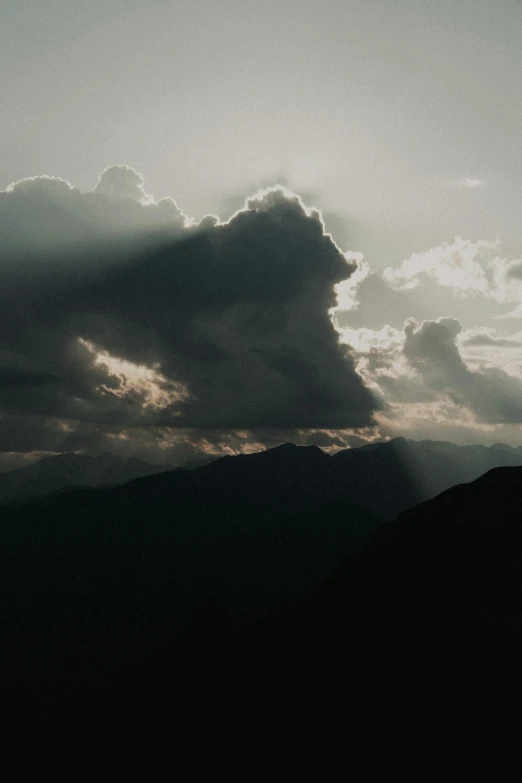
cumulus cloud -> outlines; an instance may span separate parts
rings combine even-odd
[[[363,327],[356,329],[342,329],[342,340],[354,348],[357,358],[356,365],[358,371],[381,404],[382,409],[389,414],[394,406],[407,406],[411,404],[423,403],[435,400],[436,396],[412,368],[404,352],[405,332],[399,329],[386,325],[379,330],[374,330]]]
[[[153,202],[153,197],[145,192],[144,187],[144,180],[143,176],[130,167],[125,165],[114,165],[107,168],[101,173],[97,182],[92,191],[94,193],[105,195],[113,199],[120,200],[124,200],[128,199],[143,204]]]
[[[360,304],[358,296],[360,287],[374,272],[370,264],[363,260],[363,255],[360,253],[353,253],[350,257],[357,265],[355,272],[346,280],[338,284],[335,288],[337,299],[336,307],[332,311],[332,315],[335,319],[338,313],[356,310]]]
[[[453,243],[443,245],[422,253],[416,253],[396,267],[387,267],[382,274],[383,281],[395,292],[406,292],[417,288],[422,284],[430,283],[440,288],[452,291],[455,297],[462,299],[479,297],[501,305],[517,305],[515,310],[498,314],[497,318],[518,318],[522,316],[522,260],[507,258],[499,254],[500,242],[483,240],[473,241],[456,237]]]
[[[359,270],[355,254],[344,254],[325,230],[319,211],[306,207],[298,196],[281,188],[268,189],[247,200],[245,206],[224,223],[208,215],[197,225],[187,219],[172,198],[154,202],[147,196],[142,177],[127,166],[105,169],[92,193],[82,193],[63,180],[38,178],[17,183],[0,194],[0,238],[9,234],[12,245],[27,259],[23,264],[5,262],[0,268],[0,424],[10,431],[9,451],[96,448],[111,439],[114,445],[150,439],[153,433],[182,433],[258,431],[373,431],[376,401],[355,369],[353,350],[340,343],[329,314],[337,303],[336,289]],[[116,244],[95,253],[84,252],[88,236],[128,237],[142,231],[142,244]],[[50,249],[49,236],[57,234],[68,249],[65,254],[53,252],[52,263],[42,263],[36,248]],[[147,233],[150,226],[166,225],[169,231],[160,235]],[[16,232],[9,233],[9,219],[15,218]]]
[[[114,240],[147,238],[152,231],[167,236],[177,236],[191,222],[172,198],[164,198],[157,201],[143,189],[143,177],[128,166],[114,166],[106,169],[91,192],[83,193],[64,179],[46,176],[32,177],[10,184],[0,194],[0,245],[3,257],[25,257],[29,254],[53,256],[67,248],[77,252],[80,244],[85,248]]]
[[[522,333],[509,333],[506,320],[465,329],[456,318],[438,318],[443,290],[458,298],[461,321],[465,303],[476,314],[475,299],[511,318],[522,317],[522,261],[502,253],[498,242],[461,240],[412,256],[398,266],[378,272],[356,252],[343,252],[325,228],[320,212],[283,187],[269,188],[250,197],[227,221],[207,214],[198,222],[188,218],[172,198],[155,199],[146,189],[143,177],[129,166],[111,166],[103,171],[92,191],[84,193],[59,177],[34,177],[12,184],[0,193],[0,442],[10,465],[21,452],[30,455],[67,450],[139,452],[148,460],[174,462],[268,447],[288,439],[300,443],[314,442],[330,450],[358,445],[395,433],[452,438],[451,431],[484,432],[522,421]],[[430,296],[404,295],[431,284]],[[411,318],[399,329],[405,307]]]
[[[463,328],[459,321],[453,318],[441,318],[434,321],[425,321],[420,324],[411,319],[405,323],[405,334],[404,353],[412,366],[421,376],[428,387],[444,394],[458,406],[470,408],[482,421],[492,423],[522,423],[522,380],[496,367],[484,368],[480,371],[471,371],[462,358],[456,341]]]
[[[405,291],[418,287],[423,278],[431,278],[440,286],[451,288],[457,295],[464,296],[491,295],[492,285],[491,267],[494,262],[498,243],[481,240],[474,242],[457,237],[452,244],[445,244],[422,253],[415,253],[398,267],[387,267],[383,273],[383,279],[392,289]]]
[[[306,210],[297,197],[275,188],[247,201],[246,207],[227,222],[154,252],[130,270],[120,266],[101,275],[87,288],[73,286],[65,300],[73,305],[63,315],[85,332],[82,336],[109,352],[139,363],[158,362],[166,376],[187,386],[188,396],[166,415],[175,415],[181,426],[236,428],[253,427],[334,427],[367,426],[370,422],[371,398],[356,374],[350,357],[339,345],[327,311],[335,304],[334,286],[357,268],[349,263],[325,231],[317,213]]]
[[[381,411],[376,414],[381,435],[408,434],[414,437],[431,437],[463,440],[469,442],[489,439],[494,442],[502,436],[508,440],[519,439],[518,429],[522,419],[522,333],[504,334],[486,327],[465,330],[456,318],[445,317],[419,322],[412,318],[407,320],[402,330],[387,325],[377,331],[365,328],[343,330],[343,339],[356,350],[358,370],[381,403]]]

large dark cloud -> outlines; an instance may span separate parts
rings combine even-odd
[[[375,401],[356,372],[350,349],[340,345],[328,312],[335,304],[334,286],[356,270],[325,231],[319,214],[305,209],[298,198],[278,188],[254,198],[225,225],[208,216],[199,227],[185,225],[181,211],[171,199],[153,203],[144,191],[142,178],[126,166],[106,169],[92,193],[83,194],[59,179],[29,179],[0,194],[0,243],[18,252],[6,256],[0,267],[0,407],[4,423],[12,422],[9,451],[50,448],[77,447],[134,430],[246,430],[261,429],[358,428],[372,426]],[[122,243],[98,245],[95,253],[85,242],[119,236]],[[137,370],[112,363],[109,355],[141,367]],[[158,225],[169,227],[169,238],[149,232]],[[126,239],[131,233],[140,239],[132,247]]]

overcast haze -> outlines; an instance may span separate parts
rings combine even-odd
[[[514,0],[309,2],[211,2],[3,0],[0,39],[1,88],[0,209],[2,341],[0,348],[1,468],[39,454],[71,449],[137,451],[150,458],[185,459],[200,451],[252,448],[289,439],[338,447],[389,436],[442,437],[459,442],[522,442],[522,151],[522,4]],[[225,221],[242,209],[226,226],[201,217],[211,212]],[[280,184],[288,189],[266,192],[244,205],[261,189]]]

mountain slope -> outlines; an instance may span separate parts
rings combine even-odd
[[[348,757],[355,779],[366,779],[356,770],[384,758],[399,770],[413,747],[425,756],[417,775],[427,780],[440,764],[452,764],[462,779],[515,752],[520,726],[516,705],[521,697],[522,607],[522,468],[499,468],[468,485],[455,487],[380,527],[373,541],[362,553],[349,555],[330,581],[343,553],[355,551],[381,521],[358,507],[346,491],[346,470],[337,468],[344,457],[330,458],[318,448],[287,445],[267,452],[220,460],[193,471],[171,471],[107,489],[75,490],[1,510],[0,614],[4,707],[10,718],[7,737],[19,760],[58,732],[76,731],[61,757],[52,752],[45,762],[92,777],[103,766],[108,778],[156,779],[174,752],[182,780],[202,779],[217,765],[232,780],[332,778],[324,766]],[[188,624],[196,609],[212,602],[222,610],[201,612],[171,647],[138,676],[132,669]],[[94,717],[89,729],[74,729],[74,722],[94,699]],[[129,667],[112,694],[106,690],[115,670]],[[260,619],[234,619],[238,610],[262,610]]]
[[[289,444],[256,454],[226,457],[191,471],[176,470],[143,477],[121,486],[103,489],[76,489],[0,510],[0,559],[4,589],[0,606],[5,636],[10,640],[15,627],[18,640],[12,651],[61,639],[66,648],[81,645],[80,636],[121,646],[131,639],[140,646],[148,635],[181,621],[197,606],[211,598],[232,609],[249,609],[294,598],[309,581],[327,576],[345,554],[360,548],[391,510],[426,498],[435,486],[448,483],[454,476],[468,475],[491,459],[518,459],[519,450],[458,447],[442,443],[397,440],[328,456],[317,447],[299,447]],[[429,484],[423,478],[428,468],[432,470]]]
[[[514,448],[501,444],[490,447],[477,445],[469,446],[459,446],[445,441],[414,441],[403,438],[396,438],[388,442],[383,442],[339,452],[333,458],[340,473],[344,476],[347,490],[354,501],[376,515],[391,520],[403,511],[440,493],[454,485],[472,481],[494,467],[522,465],[522,448]]]
[[[226,458],[194,471],[173,471],[145,477],[114,488],[73,490],[0,510],[0,552],[1,620],[7,653],[15,658],[21,649],[34,651],[54,645],[80,652],[85,645],[104,650],[109,646],[148,645],[150,637],[180,623],[194,608],[208,600],[219,601],[231,609],[249,609],[292,598],[310,580],[325,577],[347,552],[355,548],[382,522],[353,504],[340,490],[328,456],[316,447],[287,446],[239,458]]]
[[[165,767],[187,781],[206,779],[217,768],[231,781],[338,779],[373,780],[397,772],[402,780],[514,780],[519,779],[522,683],[520,656],[522,652],[522,469],[496,469],[471,484],[455,488],[401,516],[396,522],[384,526],[364,553],[349,557],[334,577],[289,609],[262,620],[235,620],[210,611],[139,675],[125,675],[102,700],[83,736],[47,760],[51,770],[69,769],[69,752],[81,758],[86,778],[103,763],[109,780],[116,773],[134,780],[156,778]]]

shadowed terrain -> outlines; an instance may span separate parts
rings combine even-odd
[[[471,778],[508,780],[519,758],[522,628],[520,613],[522,602],[522,469],[494,469],[470,485],[456,487],[408,512],[382,529],[362,553],[348,557],[332,578],[315,587],[294,606],[259,618],[234,618],[219,609],[198,613],[189,628],[141,670],[124,672],[94,706],[92,715],[68,742],[33,758],[30,763],[62,780],[74,768],[76,779],[158,779],[163,769],[183,780],[200,780],[218,770],[230,780],[330,779],[342,768],[361,780],[392,768],[408,779],[462,780]]]
[[[518,661],[522,638],[519,614],[522,603],[522,468],[497,468],[469,485],[458,486],[384,524],[339,493],[337,466],[344,456],[329,457],[316,448],[289,445],[258,454],[220,460],[195,471],[176,471],[139,479],[125,486],[99,490],[77,490],[3,510],[2,660],[4,704],[11,721],[5,734],[21,780],[30,779],[35,764],[63,779],[79,757],[86,777],[156,779],[162,765],[175,762],[183,780],[201,779],[217,766],[232,780],[285,779],[331,768],[349,756],[352,770],[375,766],[374,744],[397,765],[422,755],[431,772],[443,780],[443,764],[452,764],[461,776],[489,764],[501,753],[512,761],[518,746],[518,695],[522,695]],[[360,547],[381,524],[371,544]]]

